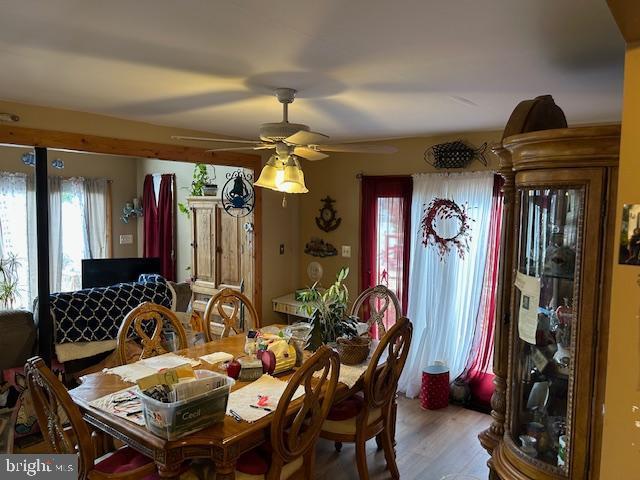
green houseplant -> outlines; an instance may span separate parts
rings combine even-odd
[[[311,318],[312,329],[308,344],[308,349],[315,350],[322,344],[335,342],[339,338],[351,338],[357,336],[357,329],[358,319],[347,316],[348,290],[344,282],[350,271],[346,266],[339,271],[333,284],[325,290],[321,290],[317,282],[301,293],[301,300],[303,304],[300,309],[308,314]]]
[[[204,196],[204,191],[206,186],[212,186],[212,179],[209,178],[206,164],[197,163],[194,168],[193,179],[191,184],[189,196]],[[190,214],[189,210],[186,204],[182,203],[178,203],[178,207],[181,213],[185,213],[188,217]]]
[[[3,308],[8,309],[12,308],[19,294],[18,287],[18,269],[20,266],[19,260],[15,254],[9,254],[5,257],[0,259],[0,304]]]

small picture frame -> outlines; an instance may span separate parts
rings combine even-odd
[[[529,310],[530,308],[530,297],[526,295],[523,294],[522,297],[522,308],[525,310]]]
[[[640,266],[640,204],[625,204],[623,207],[621,229],[621,234],[619,246],[619,264],[632,265]]]

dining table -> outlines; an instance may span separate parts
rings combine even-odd
[[[69,391],[73,401],[80,409],[86,422],[95,430],[116,439],[153,460],[156,464],[161,478],[178,478],[185,462],[196,459],[209,459],[215,464],[217,480],[231,480],[235,478],[236,461],[240,455],[269,440],[270,426],[275,414],[269,414],[252,423],[237,420],[228,415],[224,415],[224,420],[213,424],[199,431],[175,440],[168,440],[155,435],[144,426],[129,421],[91,405],[92,401],[134,385],[123,380],[120,376],[102,371],[81,377],[79,386]],[[237,357],[244,356],[245,334],[238,334],[174,352],[179,355],[196,360],[205,355],[217,352],[225,352]],[[340,382],[336,390],[336,401],[346,398],[362,388],[362,380],[350,387]],[[196,368],[213,370],[222,373],[221,366],[203,363]],[[275,376],[286,382],[294,373],[295,369]],[[298,399],[291,402],[289,407],[291,414],[295,413],[302,399]],[[232,387],[232,391],[252,383],[238,380]],[[305,357],[310,356],[310,352],[305,352]],[[283,329],[287,326],[277,325]]]

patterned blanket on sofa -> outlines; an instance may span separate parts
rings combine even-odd
[[[137,282],[119,284],[107,287],[99,287],[70,292],[55,293],[50,295],[50,311],[55,327],[55,344],[61,344],[79,342],[92,342],[116,339],[119,327],[127,314],[141,303],[147,301],[162,305],[171,308],[173,299],[171,291],[164,278],[158,275],[142,275]]]

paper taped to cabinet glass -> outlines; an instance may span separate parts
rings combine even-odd
[[[540,278],[529,276],[518,271],[516,278],[515,285],[521,292],[520,306],[518,314],[518,333],[520,338],[525,342],[536,345],[536,334],[538,323],[538,312],[540,292]]]

